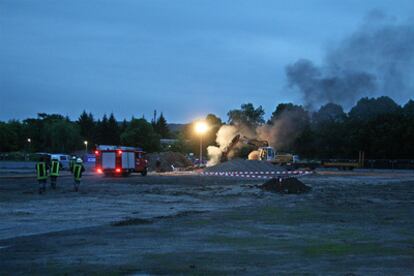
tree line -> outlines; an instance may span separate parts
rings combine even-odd
[[[298,154],[303,157],[312,158],[358,158],[358,151],[364,151],[367,158],[374,159],[414,159],[414,101],[410,100],[403,106],[398,105],[391,98],[383,96],[376,98],[362,98],[346,113],[339,104],[327,103],[315,111],[306,110],[303,106],[286,103],[279,104],[266,123],[264,119],[264,111],[261,106],[256,108],[251,104],[243,104],[240,109],[228,111],[228,123],[235,125],[242,125],[257,133],[260,138],[260,130],[266,129],[277,151]],[[246,151],[239,154],[246,155]]]
[[[92,114],[84,111],[76,121],[72,121],[67,117],[57,114],[38,113],[37,118],[29,118],[22,121],[15,120],[11,120],[7,122],[0,122],[0,152],[24,151],[29,152],[58,152],[67,153],[84,149],[86,140],[90,149],[96,144],[120,145],[141,147],[148,151],[156,151],[160,150],[160,138],[170,138],[172,134],[168,130],[167,122],[162,113],[159,117],[149,122],[144,118],[133,118],[129,121],[118,122],[113,114],[105,115],[100,119],[96,120]]]
[[[234,125],[260,138],[264,129],[276,151],[298,154],[307,158],[355,158],[362,149],[368,158],[405,159],[414,158],[414,101],[410,100],[401,106],[388,97],[377,98],[362,98],[347,112],[338,104],[328,103],[313,111],[309,110],[302,106],[289,103],[281,103],[276,106],[269,119],[265,120],[265,110],[260,106],[256,107],[251,103],[242,104],[239,109],[229,110],[226,122],[214,114],[207,115],[205,119],[210,127],[210,131],[203,136],[204,151],[208,145],[216,145],[216,133],[223,124]],[[193,130],[193,122],[185,125],[179,132],[173,133],[169,130],[166,118],[162,114],[149,122],[145,118],[117,121],[113,114],[97,119],[90,113],[84,111],[75,122],[62,115],[39,113],[37,118],[29,118],[22,121],[14,120],[0,123],[0,152],[6,152],[24,150],[34,152],[44,151],[49,152],[69,152],[84,149],[84,140],[90,145],[99,144],[138,146],[149,152],[162,150],[160,138],[173,138],[178,141],[167,149],[187,153],[191,152],[198,153],[200,138]],[[252,149],[247,146],[241,148],[237,154],[243,158]]]
[[[208,145],[218,146],[216,142],[216,133],[223,124],[234,125],[242,132],[253,138],[268,140],[278,152],[293,153],[305,158],[326,159],[330,158],[357,159],[359,151],[364,151],[367,158],[374,159],[414,159],[414,101],[410,100],[402,106],[397,104],[390,97],[366,98],[361,98],[347,113],[339,104],[329,103],[323,105],[317,110],[309,110],[302,106],[289,103],[281,103],[276,106],[269,119],[265,120],[265,112],[262,106],[255,107],[252,103],[242,104],[239,109],[230,110],[227,114],[227,121],[223,122],[220,118],[210,113],[205,119],[211,130],[203,136],[204,154]],[[176,151],[198,153],[200,138],[193,130],[195,121],[184,127],[177,137],[179,141],[173,146]],[[246,158],[249,152],[255,149],[245,144],[235,154],[240,157]],[[269,132],[262,136],[264,130]]]

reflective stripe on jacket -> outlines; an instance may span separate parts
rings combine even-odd
[[[58,161],[52,161],[51,164],[50,172],[50,176],[59,176],[59,170],[60,165]]]
[[[47,174],[46,163],[44,162],[39,162],[36,164],[37,176],[37,180],[43,180],[47,179],[48,175]]]
[[[80,164],[74,164],[73,171],[75,181],[76,180],[80,180],[82,176],[82,165]]]

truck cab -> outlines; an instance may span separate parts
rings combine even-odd
[[[275,158],[276,153],[272,147],[261,147],[257,150],[259,151],[258,158],[259,160],[268,161],[273,161]]]

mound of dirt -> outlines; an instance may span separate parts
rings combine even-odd
[[[282,193],[291,194],[296,194],[305,193],[311,191],[311,187],[307,186],[302,182],[296,178],[287,178],[280,180],[276,178],[272,178],[259,187],[260,188],[267,191]]]
[[[283,167],[276,165],[266,161],[254,160],[234,159],[229,161],[215,165],[215,166],[208,167],[203,171],[208,172],[224,172],[245,171],[286,171]]]
[[[156,169],[156,164],[158,157],[159,159],[161,164],[160,165],[160,171],[162,172],[173,171],[175,167],[175,169],[184,169],[192,166],[193,165],[190,160],[187,159],[183,154],[176,152],[163,152],[159,153],[150,153],[146,155],[146,159],[148,160],[149,164],[148,166],[150,170],[155,171]]]

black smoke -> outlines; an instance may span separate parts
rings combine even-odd
[[[342,40],[338,45],[330,47],[321,66],[316,65],[311,61],[304,59],[299,60],[287,66],[286,71],[289,86],[298,89],[302,94],[305,105],[309,108],[316,108],[322,104],[329,102],[340,104],[347,108],[354,104],[360,98],[366,96],[379,96],[384,95],[389,96],[400,102],[405,101],[414,95],[414,83],[413,79],[414,69],[414,26],[413,22],[400,23],[393,19],[387,17],[380,12],[376,11],[368,15],[357,31]]]

